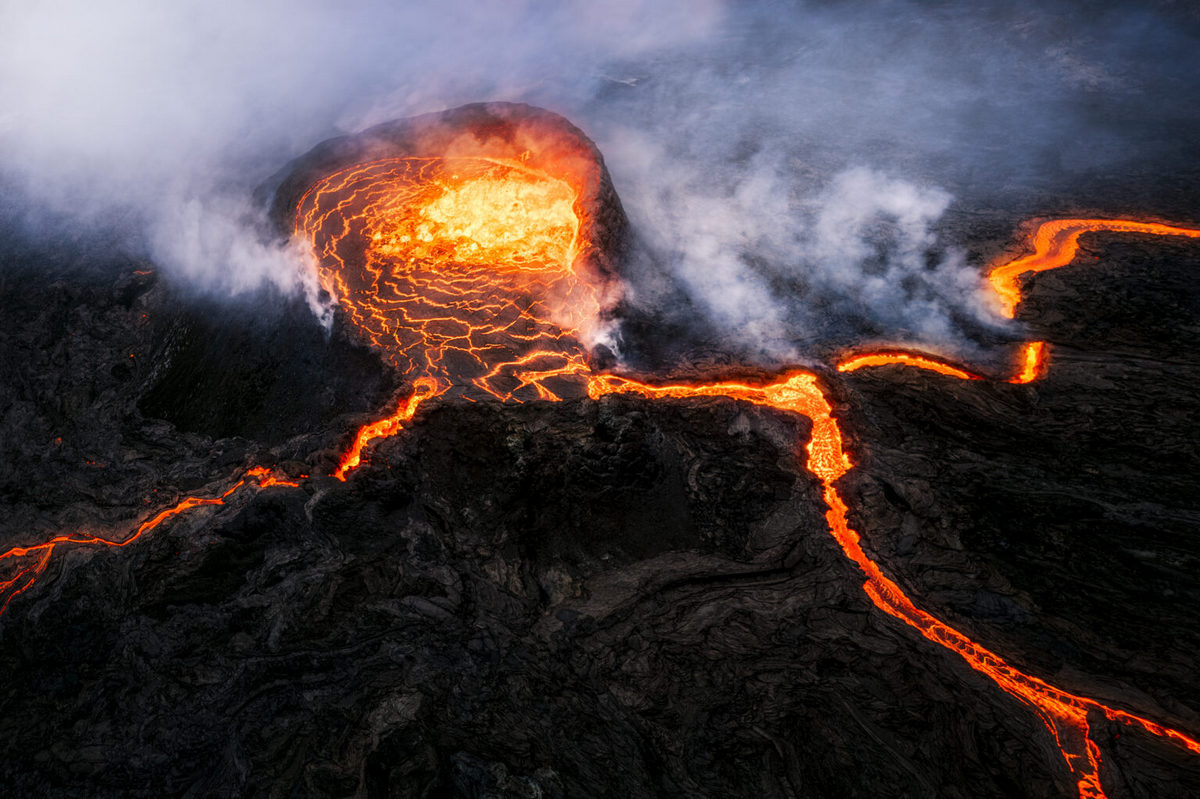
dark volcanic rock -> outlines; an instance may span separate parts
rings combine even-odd
[[[873,606],[826,527],[819,485],[800,462],[809,420],[724,399],[656,402],[620,396],[514,406],[458,400],[425,404],[404,434],[381,443],[345,483],[324,476],[347,434],[392,402],[403,383],[336,325],[330,338],[295,309],[221,309],[182,299],[139,264],[55,275],[33,263],[0,274],[0,441],[0,544],[32,544],[67,530],[129,532],[139,519],[189,493],[218,494],[254,463],[312,475],[298,486],[246,491],[175,518],[129,548],[69,548],[0,616],[0,780],[10,796],[156,796],[564,797],[568,796],[939,797],[1072,796],[1076,788],[1048,730],[1031,709]],[[866,548],[918,603],[1030,672],[1066,689],[1199,733],[1197,527],[1198,310],[1196,246],[1129,238],[1089,243],[1095,261],[1035,278],[1020,321],[1053,347],[1050,375],[1030,386],[957,381],[900,368],[823,376],[858,464],[841,485]],[[1092,719],[1110,797],[1185,797],[1200,794],[1200,760],[1159,739]],[[292,168],[292,177],[361,157],[363,141],[335,140]],[[389,147],[413,129],[401,124],[376,137]],[[494,107],[472,107],[467,117],[496,120]],[[721,362],[698,352],[696,370]]]
[[[721,399],[659,403],[614,397],[544,405],[445,404],[422,411],[407,434],[389,441],[346,483],[320,478],[301,488],[273,488],[226,508],[195,511],[130,549],[68,553],[1,618],[6,785],[14,795],[538,795],[943,795],[948,798],[1070,794],[1073,788],[1043,725],[1013,698],[873,608],[824,527],[816,485],[796,458],[809,421]],[[1121,393],[1094,383],[1063,341],[1055,341],[1060,375],[1036,386],[943,385],[926,374],[882,371],[858,377],[841,394],[862,465],[847,481],[865,539],[915,598],[1034,672],[1189,729],[1195,676],[1183,664],[1196,632],[1187,612],[1188,571],[1162,573],[1182,600],[1163,627],[1134,624],[1139,607],[1163,614],[1172,603],[1145,598],[1145,576],[1117,560],[1084,586],[1061,579],[1141,541],[1140,493],[1159,477],[1105,483],[1105,504],[1128,512],[1098,534],[1085,517],[1048,517],[1031,486],[1066,480],[1065,494],[1085,495],[1062,442],[1092,436],[1097,413],[1122,414]],[[1193,761],[1155,739],[1102,735],[1110,795],[1190,795],[1198,779]],[[193,474],[229,474],[221,459],[271,455],[246,439],[210,440],[161,426],[161,449],[149,452],[128,494],[178,470],[185,443],[198,452]],[[114,429],[150,428],[130,391]],[[83,300],[93,313],[126,314],[116,291]],[[1105,428],[1140,445],[1154,425]],[[1027,428],[1040,418],[1059,436],[1044,445]],[[1131,632],[1152,656],[1139,659],[1117,638]],[[1190,512],[1179,491],[1161,503],[1169,514]],[[1129,620],[1102,611],[1105,602],[1124,602]],[[29,327],[53,336],[49,312]],[[1082,390],[1092,415],[1074,414]],[[1158,377],[1181,374],[1159,361]]]
[[[312,312],[300,301],[258,296],[238,302],[194,301],[173,313],[169,323],[162,326],[148,355],[155,365],[152,381],[137,405],[143,415],[168,420],[181,430],[217,438],[240,436],[273,446],[327,425],[330,420],[346,413],[370,413],[381,398],[396,390],[394,377],[386,372],[375,355],[343,335],[329,336],[313,323]],[[297,387],[309,385],[309,390],[297,391]]]
[[[1008,785],[1051,780],[1035,744],[1037,722],[1013,713],[976,678],[969,706],[938,685],[955,682],[953,662],[930,654],[873,609],[823,526],[816,483],[798,468],[794,446],[808,425],[773,411],[718,401],[658,404],[617,398],[541,407],[450,406],[431,411],[346,485],[327,479],[302,489],[270,489],[237,510],[179,523],[139,547],[64,566],[51,592],[29,598],[5,620],[3,656],[9,675],[5,740],[21,740],[24,757],[7,765],[6,781],[26,792],[164,794],[548,795],[858,795],[890,785],[909,795],[1004,795]]]

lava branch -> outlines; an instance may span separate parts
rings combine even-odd
[[[986,380],[984,376],[969,371],[964,368],[921,352],[899,349],[856,354],[845,357],[835,365],[838,372],[853,372],[861,369],[885,366],[907,366],[962,380]],[[1027,384],[1040,378],[1045,373],[1048,345],[1041,341],[1031,341],[1021,347],[1018,371],[1004,382],[1014,384]]]
[[[900,350],[891,350],[855,355],[844,359],[837,363],[836,367],[839,372],[852,372],[863,368],[890,365],[901,365],[913,367],[964,380],[979,380],[984,378],[964,369],[926,355]]]
[[[848,507],[835,485],[853,466],[843,446],[841,429],[832,415],[832,409],[813,374],[796,371],[777,382],[758,387],[732,382],[692,385],[652,385],[612,375],[596,375],[589,380],[588,393],[594,400],[611,393],[632,393],[652,399],[706,396],[724,396],[807,416],[813,425],[804,466],[822,482],[828,528],[847,558],[867,576],[862,589],[876,607],[917,630],[923,637],[959,655],[970,667],[991,679],[1000,689],[1032,707],[1048,727],[1069,769],[1075,775],[1080,799],[1099,799],[1105,796],[1100,783],[1101,752],[1090,736],[1089,713],[1098,713],[1111,720],[1135,726],[1200,754],[1200,741],[1136,715],[1110,707],[1095,700],[1066,692],[1018,669],[956,629],[917,607],[862,549],[859,534],[848,525]]]
[[[1029,238],[1033,253],[999,263],[989,271],[988,282],[1005,317],[1014,318],[1017,306],[1022,302],[1020,279],[1023,274],[1046,271],[1069,265],[1078,254],[1079,238],[1086,233],[1105,232],[1200,238],[1200,230],[1164,224],[1102,219],[1057,219],[1041,223]],[[851,372],[862,368],[895,365],[909,366],[964,380],[983,379],[979,375],[928,354],[912,350],[893,349],[885,351],[857,354],[844,358],[835,366],[839,372]],[[1017,384],[1029,383],[1038,379],[1046,370],[1047,347],[1044,341],[1027,342],[1022,348],[1018,372],[1006,381]]]
[[[1105,232],[1178,236],[1200,238],[1200,230],[1157,223],[1146,223],[1123,220],[1099,219],[1058,219],[1041,223],[1030,238],[1034,249],[1033,253],[997,265],[989,272],[988,280],[1001,305],[1002,314],[1012,319],[1021,300],[1020,275],[1055,269],[1071,263],[1078,253],[1078,240],[1084,233]]]
[[[0,581],[0,616],[4,613],[14,598],[29,589],[46,569],[53,555],[60,547],[79,546],[101,546],[113,548],[122,548],[132,544],[174,517],[196,507],[220,505],[245,486],[250,485],[259,490],[275,486],[296,486],[300,484],[266,467],[254,467],[224,492],[212,497],[189,496],[154,514],[139,524],[130,535],[118,541],[100,536],[75,533],[56,536],[40,544],[14,547],[0,554],[0,564],[11,564],[17,566],[17,572],[7,579]]]

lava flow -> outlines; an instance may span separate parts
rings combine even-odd
[[[964,380],[977,380],[983,378],[965,370],[942,361],[923,355],[901,351],[885,351],[856,355],[840,361],[836,367],[839,372],[852,372],[863,368],[890,365],[900,365],[909,366]]]
[[[14,547],[0,554],[0,563],[11,562],[17,566],[17,572],[7,580],[0,581],[1,616],[15,597],[29,589],[46,569],[54,553],[60,548],[75,546],[98,546],[122,548],[132,544],[170,519],[190,509],[203,506],[224,505],[228,499],[248,484],[260,489],[276,486],[296,486],[300,484],[264,467],[254,467],[224,492],[211,497],[188,496],[171,506],[156,513],[142,522],[125,538],[114,540],[100,536],[75,533],[56,536],[40,544]]]
[[[875,606],[956,655],[1036,713],[1053,737],[1083,798],[1103,797],[1100,749],[1089,733],[1102,718],[1141,729],[1200,754],[1200,741],[1136,715],[1060,689],[1022,671],[917,606],[864,550],[836,484],[852,467],[841,430],[815,374],[796,371],[763,386],[737,382],[656,385],[591,370],[582,339],[608,305],[606,285],[588,261],[594,251],[592,210],[597,190],[580,177],[596,166],[586,152],[569,152],[566,160],[523,148],[521,126],[502,128],[487,120],[464,149],[447,147],[443,154],[383,152],[335,167],[303,186],[293,206],[295,230],[311,242],[325,287],[337,297],[349,324],[400,372],[411,378],[412,390],[391,415],[359,429],[332,476],[342,479],[362,463],[366,446],[403,429],[424,403],[440,396],[507,402],[627,393],[649,398],[727,397],[806,416],[813,422],[804,465],[821,482],[829,530],[848,560],[864,575],[863,591]],[[1043,224],[1035,237],[1035,253],[992,270],[992,284],[1011,313],[1020,299],[1016,276],[1062,265],[1073,256],[1079,234],[1093,230],[1200,236],[1200,230],[1099,220],[1062,220]],[[22,565],[15,576],[0,585],[6,604],[33,584],[58,546],[100,544],[122,548],[190,507],[223,504],[253,477],[258,488],[296,483],[258,468],[223,493],[210,497],[189,497],[143,522],[130,536],[117,542],[95,536],[66,535],[0,555]],[[980,376],[928,356],[891,351],[856,355],[837,365],[840,372],[891,364],[912,366],[961,379],[978,380]],[[1025,347],[1018,372],[1009,382],[1028,383],[1045,370],[1045,346],[1035,341]],[[498,152],[487,151],[488,142],[501,142]]]
[[[839,361],[835,366],[838,372],[853,372],[861,369],[885,366],[907,366],[962,380],[981,380],[985,378],[964,368],[933,357],[927,354],[897,349],[851,355]],[[1030,383],[1039,378],[1045,369],[1047,347],[1045,342],[1033,341],[1022,346],[1018,372],[1005,382],[1016,384]]]
[[[415,377],[413,393],[389,417],[361,428],[334,475],[341,478],[361,461],[363,449],[374,439],[397,433],[423,400],[451,392],[460,396],[518,401],[559,399],[564,391],[580,393],[577,376],[589,371],[581,338],[584,328],[600,318],[604,285],[584,275],[585,254],[593,247],[582,231],[581,188],[559,175],[529,165],[527,152],[508,160],[481,156],[429,157],[392,157],[350,166],[321,179],[304,193],[297,206],[295,231],[312,242],[324,286],[339,300],[352,325],[402,373]]]
[[[571,271],[566,232],[557,240],[547,232],[558,229],[557,216],[546,206],[511,215],[517,226],[506,229],[505,253],[520,252],[512,262],[493,265],[474,260],[495,257],[492,232],[475,245],[456,234],[443,241],[430,241],[440,230],[429,209],[444,206],[443,196],[485,197],[470,180],[497,180],[492,165],[413,162],[406,158],[351,167],[321,182],[301,200],[297,227],[312,237],[326,279],[342,299],[353,322],[396,363],[418,371],[416,386],[394,415],[361,429],[335,474],[340,478],[360,462],[362,448],[374,438],[397,432],[422,402],[468,382],[499,400],[519,400],[518,391],[545,401],[561,398],[544,380],[589,373],[575,331],[555,324],[563,308],[529,299],[531,286],[540,291],[566,283],[557,293],[560,302],[589,294]],[[730,382],[657,386],[610,374],[587,375],[587,394],[594,399],[613,393],[633,393],[649,398],[723,396],[801,414],[814,422],[805,465],[822,483],[830,531],[846,556],[865,574],[864,591],[878,608],[917,630],[923,637],[950,650],[1005,691],[1033,708],[1048,728],[1076,780],[1080,797],[1104,797],[1100,780],[1101,752],[1089,734],[1094,719],[1104,717],[1165,737],[1200,755],[1200,742],[1141,717],[1059,689],[1016,668],[964,634],[918,608],[862,549],[859,534],[848,525],[848,508],[835,484],[852,466],[840,430],[815,375],[798,371],[764,387]],[[853,356],[838,365],[839,372],[890,364],[913,366],[960,379],[983,379],[978,375],[927,356],[891,351]],[[1023,349],[1019,371],[1008,382],[1028,383],[1044,370],[1045,343],[1033,341]],[[477,210],[508,205],[482,199],[455,230],[490,229],[475,222]],[[513,175],[503,170],[492,189],[508,198],[516,193],[503,182]],[[523,369],[545,357],[554,358],[555,369]],[[545,202],[554,192],[539,189],[524,195],[532,201]],[[508,388],[498,391],[493,380],[510,373]],[[348,257],[362,260],[361,272],[348,263]],[[515,336],[510,323],[518,318],[523,326]],[[520,174],[520,181],[545,178]],[[552,253],[545,244],[558,241]]]
[[[1077,254],[1080,235],[1092,232],[1103,232],[1200,237],[1200,230],[1163,224],[1104,219],[1060,219],[1041,223],[1031,238],[1035,252],[995,266],[990,272],[988,279],[1001,304],[1003,314],[1011,319],[1021,299],[1019,280],[1022,274],[1040,272],[1064,266],[1072,262]]]

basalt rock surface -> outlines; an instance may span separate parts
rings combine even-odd
[[[817,484],[797,458],[808,420],[721,399],[661,402],[615,397],[518,406],[451,402],[429,408],[345,483],[322,477],[187,514],[132,548],[70,551],[0,619],[2,777],[10,795],[694,796],[1070,796],[1074,788],[1046,729],[1025,706],[874,608],[825,528]],[[1054,346],[1051,374],[1030,387],[964,383],[898,367],[827,379],[860,465],[844,480],[855,523],[880,561],[920,604],[1051,682],[1187,729],[1198,729],[1196,531],[1196,360],[1184,344],[1196,326],[1195,251],[1156,240],[1097,244],[1098,262],[1038,277],[1021,320]],[[197,311],[132,263],[115,276],[9,281],[4,287],[5,544],[30,543],[55,530],[128,525],[165,496],[200,490],[257,461],[314,473],[359,416],[328,411],[384,403],[393,384],[343,337],[287,339],[312,365],[305,381],[332,387],[357,381],[375,391],[302,410],[303,428],[230,422],[225,438],[189,431],[185,408],[240,409],[295,379],[284,343],[249,334],[255,323],[236,313],[208,323],[241,343],[234,363],[256,364],[257,384],[177,392],[175,424],[151,417],[173,377],[206,362],[204,348],[164,345]],[[1189,796],[1200,786],[1200,765],[1176,746],[1118,729],[1101,734],[1110,796]]]
[[[301,483],[234,494],[225,505],[191,509],[127,548],[71,547],[0,616],[0,782],[9,796],[165,796],[554,797],[558,796],[935,797],[1075,796],[1075,785],[1048,730],[1032,710],[874,606],[826,527],[819,482],[802,467],[809,420],[723,398],[657,401],[618,396],[516,405],[452,400],[424,404],[407,430],[379,444],[345,483],[328,476],[353,430],[393,404],[407,387],[338,320],[329,336],[301,308],[269,295],[231,306],[187,298],[147,264],[120,261],[71,269],[26,254],[0,270],[0,546],[32,545],[64,531],[124,537],[145,517],[187,495],[217,495],[254,464],[278,467]],[[1200,313],[1197,246],[1163,239],[1095,237],[1078,265],[1035,277],[1017,321],[1052,348],[1050,373],[1032,385],[958,381],[902,367],[821,376],[857,465],[840,484],[866,549],[920,606],[1053,685],[1200,734],[1199,500],[1197,439]],[[1200,759],[1161,739],[1094,719],[1109,797],[1186,797],[1200,794]],[[625,225],[614,196],[597,230],[621,247]],[[351,140],[333,140],[319,170],[362,157]],[[701,352],[681,372],[742,375]],[[386,150],[413,130],[403,126],[375,131]]]

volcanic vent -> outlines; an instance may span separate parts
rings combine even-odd
[[[379,126],[352,137],[325,142],[297,163],[277,191],[274,215],[282,230],[308,239],[318,259],[323,287],[336,297],[355,333],[373,343],[390,364],[413,381],[413,395],[390,417],[362,429],[338,468],[339,477],[359,462],[362,446],[411,417],[421,399],[441,395],[521,401],[536,398],[552,400],[583,394],[578,375],[589,371],[584,340],[595,334],[616,297],[615,263],[624,244],[625,218],[598,151],[582,133],[559,116],[529,106],[497,103],[474,105]]]
[[[322,144],[297,163],[277,191],[273,215],[283,231],[308,238],[318,256],[322,282],[346,312],[348,321],[401,371],[431,380],[439,390],[509,399],[546,398],[551,392],[538,378],[580,372],[586,359],[582,339],[593,334],[616,297],[615,264],[624,245],[625,218],[598,151],[582,133],[559,116],[529,106],[495,103],[475,105],[387,124]]]

